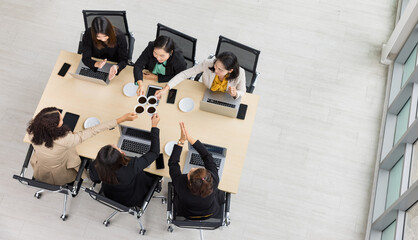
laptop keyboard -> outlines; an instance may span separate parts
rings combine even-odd
[[[190,163],[195,165],[202,166],[203,168],[204,164],[204,163],[199,154],[193,153],[192,152],[191,157]],[[218,170],[220,168],[221,160],[222,159],[218,158],[213,157],[215,163]]]
[[[86,68],[82,67],[79,74],[85,76],[93,78],[100,79],[104,81],[106,81],[108,77],[108,73],[103,72],[99,71],[94,72],[94,71],[89,68]]]
[[[122,143],[121,150],[139,154],[143,155],[143,154],[147,153],[150,149],[150,145],[134,141],[126,139],[124,139]]]
[[[213,99],[208,98],[207,101],[209,103],[215,104],[228,107],[233,108],[235,108],[236,105],[234,104],[232,104],[220,101]]]

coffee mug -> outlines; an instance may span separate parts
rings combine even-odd
[[[139,97],[138,95],[137,101],[139,104],[144,105],[147,103],[147,97],[144,95],[140,95]]]
[[[155,106],[151,105],[149,105],[146,110],[149,115],[151,116],[157,112],[157,110]]]
[[[142,114],[145,110],[145,107],[141,104],[139,104],[134,107],[134,112],[138,114],[138,115]]]
[[[154,96],[149,96],[147,100],[148,104],[151,105],[157,105],[157,98]]]

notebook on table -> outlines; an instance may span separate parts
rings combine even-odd
[[[118,147],[129,157],[139,157],[143,155],[149,151],[151,146],[151,142],[150,131],[140,129],[122,125],[119,125],[121,135],[118,142]]]
[[[203,99],[200,104],[200,110],[214,113],[234,118],[236,117],[238,112],[241,100],[241,97],[234,99],[230,94],[221,92],[214,92],[209,89],[206,89]]]
[[[96,72],[91,69],[87,66],[80,60],[78,67],[75,73],[69,73],[71,76],[77,79],[88,81],[99,84],[104,85],[108,85],[110,81],[108,77],[110,69],[113,65],[114,64],[107,63],[101,68],[96,71]]]
[[[218,170],[218,174],[219,178],[221,178],[225,162],[227,149],[222,147],[217,146],[203,143],[204,147],[205,146],[209,153],[211,153],[216,165]],[[204,164],[202,159],[196,149],[189,143],[188,142],[189,151],[188,151],[184,167],[182,173],[185,174],[189,172],[191,168],[200,168],[204,167]]]

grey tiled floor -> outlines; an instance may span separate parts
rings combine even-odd
[[[27,123],[32,117],[60,50],[76,51],[80,32],[83,28],[81,9],[127,9],[129,25],[136,37],[134,56],[135,60],[147,43],[155,37],[156,24],[160,22],[198,38],[197,59],[202,59],[214,52],[220,34],[262,50],[259,64],[260,78],[255,93],[260,95],[260,102],[238,194],[232,197],[232,224],[227,229],[205,232],[206,239],[351,239],[363,239],[365,233],[384,95],[387,67],[379,63],[380,50],[394,26],[395,1],[297,0],[255,0],[169,1],[153,0],[116,2],[108,0],[94,1],[48,1],[0,0],[0,203],[0,239],[199,239],[198,231],[177,229],[171,234],[165,231],[165,206],[156,201],[152,202],[144,219],[147,235],[138,237],[136,221],[130,216],[118,215],[107,229],[101,225],[102,221],[111,211],[95,202],[83,193],[69,203],[70,218],[65,222],[59,220],[62,197],[46,193],[41,200],[33,198],[34,190],[25,187],[12,180],[10,176],[19,172],[28,145],[22,142]]]

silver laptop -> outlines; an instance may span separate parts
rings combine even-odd
[[[88,81],[99,84],[104,85],[108,85],[110,81],[108,77],[110,69],[113,64],[107,63],[100,69],[99,69],[95,72],[88,67],[80,60],[80,62],[77,69],[75,73],[68,73],[72,76],[77,79]]]
[[[234,118],[236,117],[238,112],[240,103],[241,101],[241,97],[235,99],[227,93],[219,92],[214,92],[209,89],[206,89],[203,99],[200,104],[200,110],[201,110],[218,114]]]
[[[125,151],[126,156],[133,157],[140,157],[146,153],[150,150],[151,142],[150,131],[148,131],[123,125],[119,125],[121,135],[118,142],[118,146],[124,153]]]
[[[226,148],[221,147],[203,143],[207,150],[211,153],[216,165],[218,170],[218,174],[219,178],[221,178],[225,162],[226,156]],[[191,168],[200,168],[204,167],[204,163],[196,149],[194,149],[192,145],[188,142],[189,150],[186,159],[184,167],[182,173],[185,174],[189,172]]]

